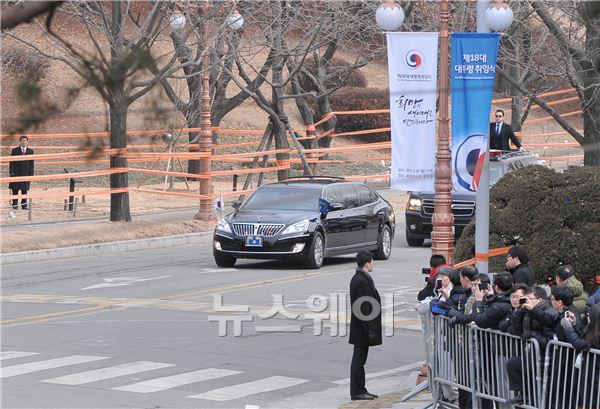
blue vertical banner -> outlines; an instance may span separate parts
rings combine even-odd
[[[498,33],[452,33],[451,38],[451,55],[450,78],[452,118],[452,157],[453,191],[461,193],[476,192],[478,186],[486,151],[489,145],[489,114],[491,109],[495,76],[499,38]]]

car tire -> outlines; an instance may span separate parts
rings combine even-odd
[[[406,240],[409,246],[412,247],[420,247],[423,245],[424,241],[424,239],[410,237],[408,231],[406,233]]]
[[[379,260],[386,260],[390,257],[392,250],[392,236],[390,227],[388,225],[384,225],[381,232],[379,236],[378,244],[378,248],[374,254],[374,259]]]
[[[319,269],[322,265],[324,260],[325,252],[325,241],[322,234],[320,232],[316,232],[314,236],[310,247],[309,256],[305,263],[306,267],[313,269]]]
[[[237,260],[235,257],[229,256],[216,256],[215,254],[214,259],[216,264],[220,267],[233,267],[235,264]]]

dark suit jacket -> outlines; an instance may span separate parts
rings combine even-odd
[[[29,160],[27,161],[15,161],[9,163],[9,173],[11,177],[26,176],[30,176],[34,175],[34,160]],[[30,182],[9,182],[9,188],[12,189],[25,190],[29,190]],[[14,148],[11,152],[11,156],[19,156],[23,155],[21,146]],[[33,155],[34,151],[27,147],[25,155]]]
[[[509,124],[503,123],[501,127],[500,134],[496,134],[496,123],[490,123],[490,149],[494,149],[498,150],[509,151],[511,150],[509,140],[518,148],[522,147],[520,140],[516,136],[512,128]]]
[[[350,294],[351,306],[354,306],[356,301],[362,297],[370,297],[378,307],[379,313],[372,320],[364,321],[355,315],[353,309],[351,318],[349,343],[358,346],[365,347],[378,345],[382,345],[382,328],[381,299],[372,279],[362,269],[357,269],[350,283]],[[368,302],[361,302],[361,313],[365,316],[370,316],[373,306]]]

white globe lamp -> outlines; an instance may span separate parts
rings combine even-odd
[[[382,29],[386,31],[391,31],[396,30],[401,27],[405,19],[405,15],[403,10],[398,3],[393,0],[384,0],[381,4],[376,11],[376,21],[378,26]]]
[[[244,20],[239,11],[235,10],[233,10],[231,14],[228,16],[226,21],[228,26],[232,29],[234,30],[238,30],[242,28],[244,23]]]
[[[179,11],[175,11],[175,12],[171,18],[169,19],[169,23],[172,29],[176,30],[180,30],[184,27],[186,23],[186,19],[184,15]]]
[[[488,25],[491,30],[498,32],[502,32],[508,29],[512,23],[514,17],[513,12],[509,5],[503,1],[496,1],[486,10],[485,14],[485,18]]]

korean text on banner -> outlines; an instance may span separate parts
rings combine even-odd
[[[415,191],[434,191],[436,116],[437,64],[438,33],[391,33],[387,34],[390,92],[390,109],[392,153],[391,188],[396,190]]]
[[[489,116],[492,102],[498,47],[498,33],[453,33],[451,37],[451,76],[450,80],[452,112],[452,157],[453,191],[462,193],[476,192],[478,186],[486,151],[489,145]]]

